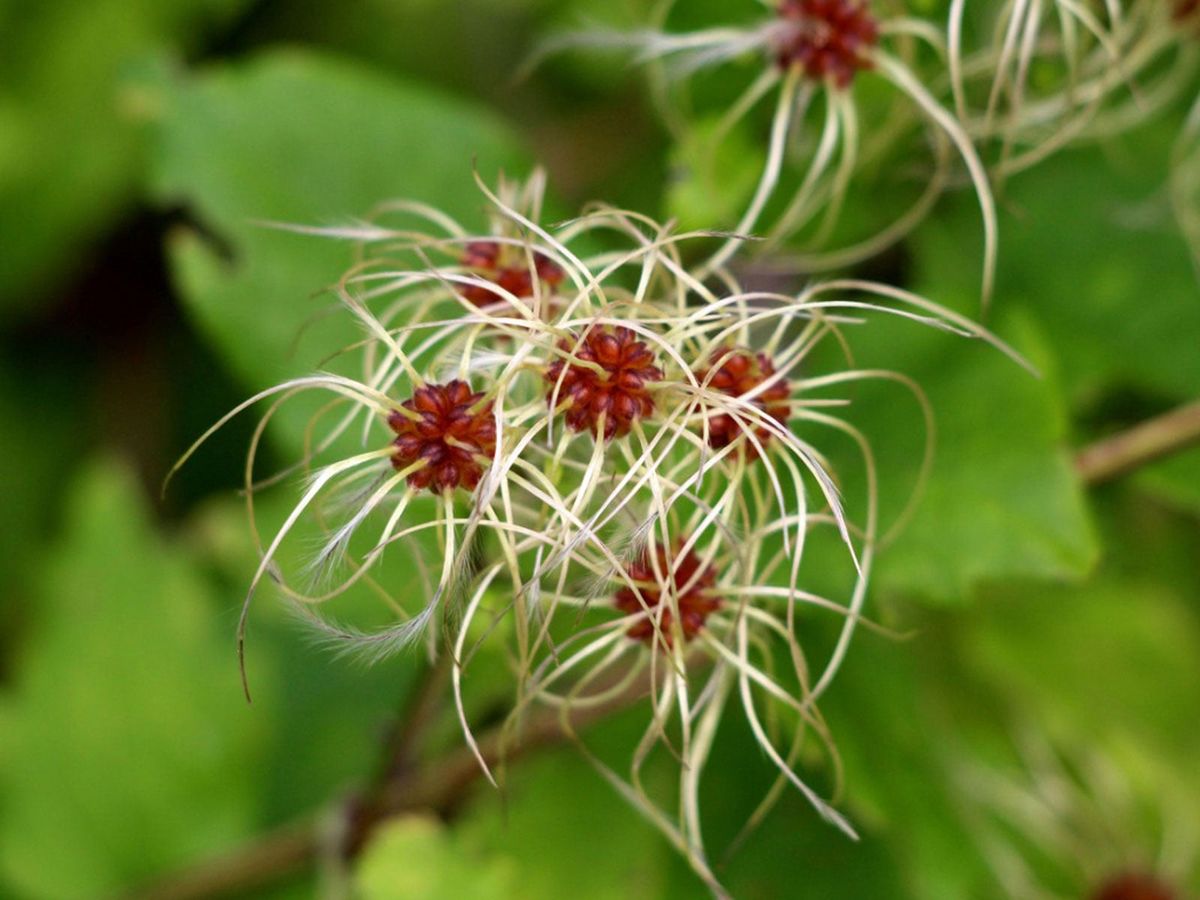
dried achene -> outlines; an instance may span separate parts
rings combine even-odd
[[[520,299],[525,299],[535,296],[535,277],[544,291],[551,292],[561,284],[565,274],[560,266],[543,253],[532,251],[532,268],[524,248],[503,244],[497,241],[471,241],[464,249],[462,264],[475,274],[493,283],[500,289]],[[463,297],[478,307],[501,301],[504,295],[483,285],[471,284],[458,288]]]
[[[1145,874],[1137,873],[1126,873],[1115,877],[1107,882],[1092,896],[1092,900],[1181,900],[1176,893],[1156,878]]]

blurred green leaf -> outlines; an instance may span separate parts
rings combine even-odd
[[[1041,377],[1033,376],[990,347],[926,329],[885,321],[874,322],[858,363],[898,370],[914,378],[927,394],[935,415],[935,454],[931,476],[910,522],[879,556],[876,584],[942,599],[965,598],[972,584],[991,579],[1020,577],[1067,578],[1085,574],[1095,562],[1098,550],[1080,485],[1072,467],[1066,432],[1065,412],[1052,351],[1030,317],[1014,315],[1004,318],[1002,333],[1040,369]],[[877,445],[885,527],[899,513],[915,482],[924,431],[914,402],[897,402],[898,388],[889,388],[889,394],[873,393],[856,402],[852,418]]]
[[[1009,182],[1001,199],[999,272],[994,306],[999,313],[1020,303],[1034,310],[1060,363],[1062,381],[1074,405],[1115,387],[1139,389],[1152,395],[1180,399],[1194,396],[1200,381],[1200,293],[1187,247],[1178,230],[1166,199],[1167,153],[1179,126],[1169,120],[1112,141],[1107,147],[1064,152]],[[944,212],[926,222],[913,239],[920,284],[969,294],[978,278],[978,211],[969,197],[942,204]]]
[[[1168,577],[1158,571],[1124,575],[1107,569],[1083,587],[1024,586],[987,591],[980,614],[963,637],[962,650],[967,669],[1004,692],[1022,715],[1077,733],[1132,737],[1155,750],[1162,760],[1172,760],[1179,774],[1195,781],[1195,750],[1200,741],[1200,639],[1197,619]]]
[[[470,897],[474,900],[505,900],[531,896],[524,886],[517,890],[516,871],[510,861],[501,856],[480,857],[465,853],[457,845],[453,834],[433,818],[408,817],[389,824],[376,835],[358,866],[355,881],[358,896],[364,900],[459,900]]]
[[[72,464],[79,448],[72,443],[72,432],[79,424],[72,415],[59,415],[75,401],[72,381],[65,375],[22,380],[15,368],[0,365],[0,423],[6,433],[0,443],[0,470],[15,474],[6,484],[4,503],[0,505],[0,565],[6,573],[6,584],[0,590],[0,623],[6,623],[15,610],[7,608],[7,599],[17,586],[23,584],[35,551],[49,530],[64,491],[64,474]],[[0,646],[7,642],[0,636]]]
[[[962,723],[940,714],[941,696],[957,689],[957,685],[944,683],[934,662],[946,655],[946,647],[938,644],[938,635],[921,630],[911,641],[899,642],[869,634],[860,634],[823,706],[845,767],[847,807],[872,841],[883,843],[890,849],[912,896],[924,900],[951,900],[974,895],[968,887],[981,875],[982,859],[963,844],[963,826],[947,768],[948,747],[962,745]]]
[[[667,214],[678,220],[680,230],[705,229],[732,227],[737,223],[757,181],[762,163],[760,151],[743,128],[733,128],[721,141],[715,141],[719,119],[715,117],[694,123],[674,148],[670,162],[673,177],[666,196]]]
[[[1130,493],[1097,504],[1099,529],[1114,548],[1082,584],[1053,584],[1011,580],[975,591],[972,605],[918,612],[910,641],[895,642],[872,635],[860,635],[823,706],[845,762],[849,799],[867,803],[871,818],[887,822],[887,834],[920,898],[999,897],[964,814],[977,813],[961,779],[970,768],[1008,760],[1023,728],[1037,735],[1073,735],[1092,748],[1126,748],[1163,767],[1179,794],[1162,798],[1164,810],[1197,808],[1195,750],[1200,743],[1195,711],[1200,705],[1200,622],[1190,601],[1200,587],[1200,573],[1195,572],[1195,532],[1180,519]],[[1116,834],[1132,823],[1112,821]]]
[[[1083,583],[1074,585],[1032,584],[1018,581],[986,587],[969,617],[950,623],[935,638],[953,646],[949,654],[962,684],[983,688],[1003,701],[1009,712],[1058,733],[1095,735],[1120,745],[1126,738],[1150,750],[1196,790],[1195,750],[1200,741],[1200,625],[1200,610],[1194,600],[1200,593],[1200,571],[1195,567],[1197,534],[1187,517],[1146,500],[1135,490],[1115,490],[1097,498],[1097,518],[1107,549],[1104,561]]]
[[[254,769],[258,822],[270,826],[310,813],[340,793],[372,776],[379,764],[388,726],[401,711],[415,674],[423,664],[419,649],[370,666],[338,655],[329,648],[317,645],[312,632],[300,624],[273,587],[263,586],[251,606],[246,641],[246,664],[255,718],[266,719],[263,752]],[[226,614],[220,619],[222,639],[231,647],[236,627],[235,608],[242,600],[258,561],[243,503],[232,497],[208,505],[189,520],[188,539],[197,556],[215,571],[223,584]],[[383,605],[371,591],[358,585],[331,605],[330,616],[360,621]],[[281,567],[291,574],[302,568],[319,540],[317,530],[305,522],[281,550]],[[267,536],[279,527],[290,511],[291,498],[285,489],[256,503],[260,527]],[[390,587],[404,562],[397,546],[397,555],[378,571]],[[232,705],[241,705],[240,688],[227,699]],[[223,667],[237,671],[231,652]]]
[[[155,185],[162,202],[186,204],[201,224],[217,236],[229,255],[194,231],[177,234],[170,248],[176,276],[190,313],[249,388],[260,390],[301,372],[359,335],[343,317],[320,318],[333,301],[315,296],[354,262],[349,244],[285,233],[261,225],[263,220],[315,225],[344,224],[362,216],[383,201],[399,198],[426,201],[476,227],[482,226],[484,201],[472,178],[472,165],[491,184],[502,167],[515,176],[524,176],[523,155],[508,130],[489,113],[451,97],[380,76],[356,66],[301,52],[282,52],[196,74],[162,87],[165,113],[160,123]],[[301,440],[307,413],[284,415],[284,429],[294,442]]]
[[[1137,474],[1136,483],[1150,493],[1181,509],[1200,515],[1200,449],[1193,449],[1172,456],[1149,466]]]
[[[195,564],[154,534],[130,474],[111,464],[92,467],[77,485],[62,541],[49,558],[39,583],[37,623],[24,647],[13,685],[0,698],[0,870],[20,894],[33,897],[99,896],[210,852],[249,832],[253,788],[246,763],[258,741],[247,707],[236,700],[239,689],[229,641],[220,639],[212,627],[210,597]]]
[[[456,826],[462,846],[514,862],[523,900],[556,900],[566,895],[587,900],[639,899],[688,900],[709,894],[682,855],[571,747],[553,753],[525,758],[507,771],[503,803],[484,787]],[[700,793],[709,858],[723,884],[738,900],[822,900],[835,896],[907,896],[896,892],[897,869],[887,846],[873,835],[859,845],[821,820],[809,804],[789,787],[760,827],[735,849],[731,845],[774,782],[777,772],[760,751],[734,700],[716,738]],[[625,770],[649,714],[643,705],[594,726],[586,738],[591,749],[621,772]],[[643,771],[643,783],[652,795],[670,798],[678,773],[678,759],[660,752]]]
[[[662,892],[662,859],[671,851],[657,833],[573,750],[521,761],[510,771],[506,788],[513,802],[501,805],[492,792],[484,792],[458,827],[463,845],[512,860],[518,871],[519,896],[531,900],[550,900],[568,895],[584,900],[617,900],[621,898],[658,898]],[[610,722],[599,727],[609,732],[624,730]]]
[[[56,284],[75,274],[87,242],[99,235],[110,217],[132,203],[144,164],[137,120],[142,114],[137,95],[125,89],[127,69],[149,55],[173,47],[194,47],[210,28],[231,18],[246,0],[40,0],[0,15],[0,31],[4,36],[4,52],[0,56],[0,234],[5,235],[5,250],[0,256],[0,309],[27,307]]]
[[[902,881],[904,843],[890,841],[877,819],[866,816],[857,796],[848,791],[834,803],[850,820],[862,839],[856,842],[823,820],[804,797],[790,784],[785,785],[778,803],[754,830],[743,830],[779,774],[752,735],[738,700],[731,699],[712,751],[701,790],[702,813],[707,846],[718,877],[737,900],[823,900],[834,897],[886,897],[897,900],[913,897]],[[668,887],[663,895],[680,900],[702,896],[702,887],[679,854],[668,848]],[[830,796],[832,778],[820,752],[811,747],[813,757],[822,759],[820,770],[801,765],[799,773],[824,796]]]

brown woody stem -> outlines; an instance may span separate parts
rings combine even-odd
[[[1200,442],[1200,402],[1193,402],[1086,447],[1076,456],[1076,469],[1082,479],[1090,485],[1103,483]]]
[[[320,852],[328,845],[323,817],[317,816],[281,827],[221,857],[171,875],[126,895],[137,900],[195,900],[248,891],[286,877],[314,864]],[[481,773],[479,763],[465,745],[451,752],[430,767],[412,769],[401,766],[394,777],[378,784],[370,796],[346,804],[345,857],[355,856],[378,824],[397,814],[419,810],[446,812],[454,810]],[[563,730],[563,712],[548,708],[528,718],[516,741],[500,727],[490,732],[478,741],[480,751],[490,768],[505,760],[569,740],[572,734],[644,697],[646,685],[640,683],[600,704],[566,712],[570,731]]]

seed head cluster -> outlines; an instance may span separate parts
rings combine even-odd
[[[745,289],[716,257],[694,267],[680,245],[692,240],[711,248],[712,233],[683,233],[636,213],[600,205],[556,226],[540,224],[536,191],[494,193],[480,182],[492,209],[491,231],[476,234],[427,206],[404,207],[418,225],[362,227],[359,260],[335,287],[345,311],[367,336],[331,359],[336,370],[285,381],[246,403],[318,390],[334,398],[313,416],[302,461],[309,484],[262,554],[246,600],[269,575],[326,639],[375,660],[422,640],[452,651],[461,722],[474,746],[461,693],[466,668],[485,642],[502,639],[518,670],[512,728],[532,704],[608,703],[612,685],[643,686],[653,698],[648,736],[624,785],[656,822],[684,822],[674,839],[710,885],[717,883],[704,859],[695,795],[716,724],[734,695],[765,755],[828,821],[852,835],[851,825],[801,779],[788,754],[804,740],[836,756],[815,705],[840,668],[863,611],[878,530],[873,451],[840,410],[849,405],[838,386],[882,377],[873,369],[802,375],[820,344],[866,321],[864,312],[898,313],[997,342],[986,331],[922,298],[860,281],[820,282],[789,293]],[[864,5],[824,0],[788,0],[778,9],[792,36],[781,52],[808,75],[847,85],[876,36]],[[637,770],[659,742],[684,756],[686,812],[660,816],[661,801],[647,796]],[[362,629],[332,620],[321,608],[363,579],[404,615],[391,625]],[[333,588],[315,597],[290,581],[275,559],[285,538],[314,526],[322,544],[307,572]],[[856,436],[852,497],[821,447],[821,432]],[[829,596],[801,585],[803,548],[825,538],[845,552],[822,557]],[[382,558],[406,554],[421,588],[404,579],[393,594],[376,568]],[[832,614],[836,624],[801,642],[801,620]],[[357,434],[364,447],[347,455],[344,443]],[[431,263],[429,247],[445,253],[445,263]],[[245,471],[253,475],[256,438]]]

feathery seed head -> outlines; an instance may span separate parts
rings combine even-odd
[[[655,633],[660,634],[659,645],[668,650],[674,645],[674,624],[677,619],[684,641],[691,641],[703,627],[710,614],[720,608],[723,601],[712,593],[716,580],[716,572],[690,549],[680,555],[683,540],[676,540],[676,550],[669,554],[664,546],[658,546],[652,556],[648,550],[627,568],[628,578],[638,586],[637,592],[628,586],[622,587],[613,598],[615,607],[626,614],[645,614],[626,631],[629,637],[649,644],[654,643]]]
[[[981,296],[985,306],[992,290],[997,249],[996,211],[989,178],[964,118],[964,103],[956,103],[958,116],[945,107],[919,66],[912,36],[940,45],[924,21],[914,16],[892,15],[884,28],[864,0],[763,0],[768,12],[760,21],[742,25],[727,24],[680,33],[651,29],[627,34],[580,35],[562,45],[627,46],[641,50],[640,61],[664,66],[656,80],[663,99],[672,99],[671,86],[698,72],[745,61],[757,52],[764,69],[725,108],[705,111],[718,117],[714,129],[697,122],[696,146],[707,160],[721,159],[720,147],[764,100],[774,104],[763,169],[739,219],[718,223],[730,235],[695,272],[703,280],[743,251],[745,235],[763,236],[756,252],[762,256],[788,244],[801,253],[789,260],[774,260],[805,274],[848,267],[895,244],[920,223],[951,182],[954,154],[962,160],[979,203],[985,231]],[[912,136],[910,126],[879,129],[874,111],[864,120],[859,100],[848,89],[858,72],[872,69],[916,115],[904,119],[927,133],[934,165],[922,190],[900,215],[863,236],[832,242],[847,196],[866,161],[881,152],[866,137],[869,130],[879,137],[881,147],[899,147]],[[677,109],[669,114],[675,131],[691,123]],[[956,101],[961,95],[961,60],[955,59]]]
[[[710,388],[733,397],[744,397],[777,374],[769,355],[745,349],[720,349],[711,354],[709,368],[699,370],[695,373],[698,380],[707,383]],[[790,388],[787,379],[778,378],[747,401],[781,424],[786,424],[790,414]],[[708,443],[716,450],[731,444],[743,435],[745,428],[728,412],[707,419]],[[754,429],[755,435],[764,446],[771,436],[769,430],[761,426]],[[748,461],[758,458],[758,450],[748,442],[743,449]]]
[[[872,64],[868,51],[878,42],[878,26],[868,9],[867,3],[854,0],[782,0],[777,13],[789,25],[781,34],[775,49],[776,58],[781,68],[801,67],[811,79],[818,81],[830,79],[840,88],[848,87],[859,70],[871,68]]]
[[[950,5],[947,51],[956,116],[982,150],[992,141],[1000,154],[991,167],[997,182],[1039,163],[1066,146],[1108,138],[1134,128],[1192,92],[1198,59],[1190,42],[1200,4],[1197,0],[1109,0],[1103,4],[1056,0],[1033,7],[1028,4],[971,4],[957,0]],[[965,46],[972,17],[993,36],[991,46],[970,51]],[[993,5],[999,14],[989,20]]]
[[[1139,873],[1128,873],[1117,876],[1106,883],[1093,895],[1092,900],[1177,900],[1177,894],[1155,877]]]
[[[993,768],[992,764],[960,763],[961,784],[973,807],[970,819],[974,836],[1006,896],[1081,897],[1091,900],[1183,900],[1182,886],[1200,882],[1199,819],[1173,773],[1154,764],[1138,744],[1127,742],[1109,744],[1093,735],[1063,733],[1053,736],[1028,726],[1018,733],[1020,767]]]
[[[581,339],[560,342],[559,349],[573,358],[556,358],[545,371],[544,378],[548,385],[547,399],[553,406],[568,403],[565,413],[568,426],[576,431],[588,431],[607,440],[628,434],[634,420],[650,415],[656,406],[647,385],[662,379],[663,375],[646,343],[627,327],[590,327]]]
[[[421,462],[425,465],[408,475],[407,482],[410,487],[418,489],[428,488],[435,493],[461,488],[473,490],[479,482],[484,466],[483,458],[490,456],[495,449],[496,434],[492,402],[484,402],[484,393],[472,393],[467,382],[453,380],[444,385],[426,385],[417,389],[412,397],[400,405],[408,413],[397,411],[388,416],[388,424],[397,436],[393,442],[396,450],[391,463],[399,471]]]
[[[553,291],[562,283],[565,276],[562,268],[543,253],[533,250],[533,266],[531,271],[524,249],[491,240],[476,240],[468,243],[464,250],[461,264],[519,299],[526,299],[535,296],[535,278],[546,290]],[[499,298],[496,293],[483,286],[475,284],[461,286],[462,296],[479,307],[496,302]]]

